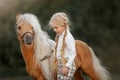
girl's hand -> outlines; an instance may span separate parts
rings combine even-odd
[[[69,69],[68,67],[64,66],[61,71],[62,74],[65,75],[68,73]]]

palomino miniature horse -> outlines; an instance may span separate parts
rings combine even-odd
[[[44,58],[44,56],[52,54],[51,53],[51,51],[55,44],[55,42],[49,38],[49,36],[43,31],[42,30],[38,20],[37,17],[32,14],[26,14],[28,13],[21,15],[17,15],[16,18],[17,22],[16,23],[17,25],[16,30],[20,44],[21,51],[26,65],[26,69],[30,76],[32,76],[33,80],[56,80],[56,79],[53,68],[53,59],[54,54],[49,58],[42,61],[40,60]],[[101,65],[98,59],[95,55],[91,48],[85,43],[81,41],[77,40],[76,41],[76,49],[77,53],[75,59],[76,69],[77,69],[74,76],[75,78],[75,80],[84,80],[81,74],[83,72],[90,77],[91,80],[109,80],[109,74],[107,70]]]

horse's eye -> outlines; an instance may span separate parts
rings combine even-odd
[[[21,26],[18,26],[19,31],[21,28]]]

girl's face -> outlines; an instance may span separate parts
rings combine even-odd
[[[62,31],[65,31],[65,27],[63,26],[53,26],[53,30],[58,34],[60,35],[64,32]]]
[[[60,35],[61,33],[62,35],[62,33],[66,28],[66,24],[65,26],[64,19],[63,18],[59,16],[55,16],[50,22],[53,29],[56,33]]]

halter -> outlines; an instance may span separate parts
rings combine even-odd
[[[22,36],[22,40],[23,38],[25,35],[25,34],[30,33],[32,35],[34,34],[30,32],[25,32]],[[23,40],[23,42],[24,42],[24,41]]]
[[[21,39],[22,37],[22,42],[20,42],[21,46],[24,42],[23,38],[27,33],[31,33],[29,34],[33,35],[35,34],[30,32],[26,32],[22,35]],[[18,35],[20,35],[19,33]]]

